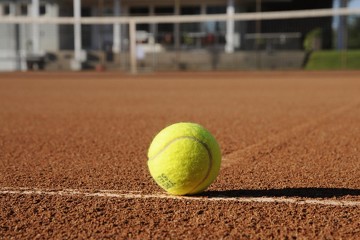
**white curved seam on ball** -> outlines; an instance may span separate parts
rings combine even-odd
[[[196,191],[196,190],[200,185],[204,183],[204,182],[209,176],[213,166],[212,167],[213,163],[213,159],[210,149],[207,144],[195,138],[196,140],[197,141],[205,148],[208,154],[209,158],[209,166],[207,172],[205,176],[194,188],[189,191],[190,194],[194,192],[192,191]]]
[[[152,157],[147,160],[150,161],[154,159],[164,152],[171,144],[179,140],[185,139],[189,139],[194,140],[202,144],[203,145],[207,145],[198,139],[194,137],[190,136],[183,136],[175,138],[170,141],[157,153]]]

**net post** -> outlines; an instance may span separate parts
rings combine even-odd
[[[81,22],[81,0],[74,0],[73,5],[74,12],[73,16],[75,21],[74,26],[74,58],[72,64],[72,70],[81,70],[81,56],[82,44],[81,27],[82,29]]]
[[[32,23],[32,53],[35,54],[39,54],[40,50],[40,31],[39,24],[37,23]],[[39,0],[32,0],[32,5],[31,14],[34,19],[39,18]]]
[[[235,11],[234,4],[234,0],[228,0],[227,3],[227,10],[226,31],[226,42],[225,51],[228,53],[233,53],[234,51],[234,15]]]
[[[121,24],[115,23],[113,25],[113,52],[117,53],[121,52]],[[114,0],[114,7],[113,5],[114,11],[114,15],[119,18],[121,9],[120,8],[120,0]]]

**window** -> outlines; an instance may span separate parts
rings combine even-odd
[[[226,12],[226,6],[207,6],[207,11],[206,9],[207,14],[225,14]]]
[[[148,16],[149,14],[149,8],[147,7],[131,7],[129,10],[130,16]]]
[[[154,11],[155,13],[155,15],[173,15],[174,13],[174,7],[168,6],[170,7],[165,7],[165,6],[163,7],[155,7]]]
[[[44,4],[40,5],[39,10],[39,15],[42,16],[40,15],[45,15],[46,13],[46,6],[47,5]]]
[[[200,14],[200,6],[183,6],[185,7],[181,7],[181,15],[196,15]]]
[[[4,5],[3,6],[3,15],[10,15],[10,5],[8,4]]]
[[[20,14],[23,16],[27,16],[28,14],[28,5],[26,4],[21,4],[20,7]]]
[[[113,8],[109,7],[107,7],[103,9],[103,16],[113,16],[114,15]]]

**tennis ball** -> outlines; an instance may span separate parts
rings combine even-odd
[[[148,167],[151,175],[157,184],[169,193],[173,195],[191,195],[199,193],[205,190],[215,179],[219,172],[221,161],[221,155],[220,148],[216,140],[206,129],[199,125],[194,123],[176,123],[165,128],[156,135],[151,144],[148,151]]]

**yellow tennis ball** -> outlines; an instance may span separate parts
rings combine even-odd
[[[220,170],[221,158],[220,148],[216,140],[206,129],[199,125],[194,123],[176,123],[165,128],[156,135],[151,144],[148,151],[148,167],[151,175],[159,186],[171,194],[176,195],[190,195],[202,192],[215,180]]]

